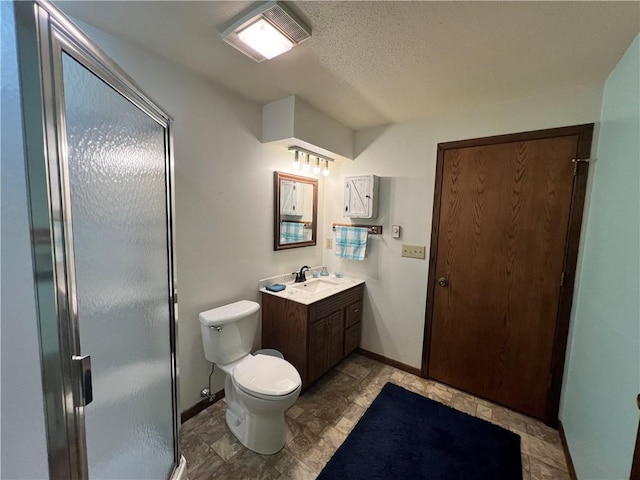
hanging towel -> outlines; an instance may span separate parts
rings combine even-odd
[[[305,240],[304,223],[294,222],[290,222],[282,221],[280,228],[280,243],[290,243],[301,242]]]
[[[368,229],[365,227],[356,227],[336,226],[335,235],[336,249],[336,257],[355,260],[364,260],[368,236]]]

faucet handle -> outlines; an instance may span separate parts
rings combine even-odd
[[[292,272],[292,274],[295,274],[295,283],[301,283],[306,281],[305,269],[309,270],[309,266],[303,266],[300,270],[299,272]]]

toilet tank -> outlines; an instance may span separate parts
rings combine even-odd
[[[253,345],[257,331],[259,304],[251,301],[243,300],[216,308],[200,313],[199,317],[204,353],[207,360],[218,365],[226,365],[249,354]]]

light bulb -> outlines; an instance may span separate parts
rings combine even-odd
[[[258,52],[268,59],[273,58],[289,50],[293,47],[293,43],[287,38],[276,28],[264,19],[261,19],[237,33],[239,40]]]
[[[324,176],[328,176],[329,174],[328,161],[325,161],[325,165],[323,171],[322,169],[322,173]]]
[[[299,153],[296,149],[294,152],[294,160],[292,164],[292,165],[294,169],[298,169],[300,167],[299,154]]]
[[[313,168],[313,173],[315,174],[319,174],[321,170],[321,169],[319,165],[320,159],[317,157],[316,156],[315,164]]]
[[[310,165],[310,161],[309,154],[306,154],[306,160],[302,167],[303,171],[310,171],[311,167]]]

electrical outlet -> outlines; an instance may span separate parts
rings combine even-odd
[[[425,258],[425,252],[426,246],[406,245],[402,245],[402,251],[401,256],[410,258],[423,259]]]
[[[333,239],[329,237],[325,239],[325,245],[326,249],[331,249],[333,244]]]

